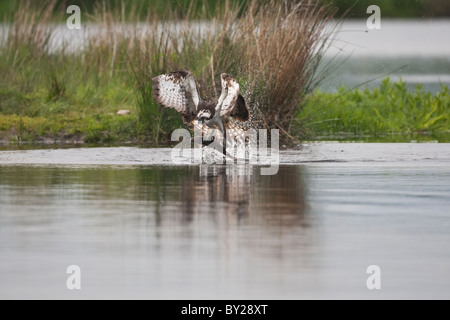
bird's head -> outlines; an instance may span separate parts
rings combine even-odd
[[[204,123],[202,122],[207,121],[211,119],[213,115],[212,114],[210,110],[206,109],[201,109],[197,114],[197,119],[199,123]]]
[[[228,86],[230,82],[233,78],[229,75],[225,73],[222,73],[220,77],[221,77],[221,81],[222,87],[223,90],[227,90]]]

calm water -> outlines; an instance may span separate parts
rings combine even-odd
[[[249,165],[235,166],[108,165],[42,164],[0,164],[0,298],[134,298],[169,299],[187,298],[225,299],[380,298],[450,298],[450,173],[448,145],[427,145],[422,159],[414,159],[414,150],[403,147],[413,160],[407,161],[399,156],[395,161],[352,159],[340,161],[329,152],[320,161],[281,165],[277,176],[261,176],[258,169]],[[369,291],[366,286],[368,265],[378,265],[381,269],[381,290]],[[81,267],[81,290],[68,290],[66,269],[70,264]],[[131,153],[133,149],[117,149],[114,155]],[[352,145],[348,144],[338,153],[348,153]],[[0,158],[4,163],[7,152],[2,151]],[[395,145],[391,145],[390,151],[395,159]],[[102,149],[106,158],[109,149]]]
[[[370,81],[367,86],[372,88],[379,85],[382,79],[388,76],[394,81],[404,80],[410,89],[415,89],[418,84],[422,84],[422,89],[432,92],[440,90],[442,85],[450,86],[450,42],[448,38],[450,31],[450,19],[423,19],[401,20],[381,19],[381,30],[367,30],[366,20],[350,20],[343,22],[335,34],[335,40],[326,56],[326,62],[331,57],[338,58],[326,75],[326,81],[321,84],[320,89],[327,91],[334,91],[340,86],[354,87]]]

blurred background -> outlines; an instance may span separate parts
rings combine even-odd
[[[358,1],[354,0],[322,0],[323,3],[330,3],[338,8],[338,15],[344,15],[349,18],[362,18],[366,17],[366,8],[370,5],[377,5],[381,7],[383,16],[393,18],[419,18],[450,17],[450,1],[446,0],[362,0]],[[158,8],[161,14],[166,11],[168,5],[173,8],[187,8],[192,5],[193,1],[185,0],[173,0],[169,1],[163,0],[130,0],[114,1],[107,1],[111,7],[118,6],[119,8],[122,2],[129,9],[134,6]],[[77,5],[91,13],[92,13],[95,6],[102,2],[101,0],[58,0],[58,7],[61,6]],[[4,14],[12,10],[18,1],[10,0],[0,0],[0,10],[3,14],[1,18],[4,19]],[[221,2],[212,0],[207,1],[210,12],[214,12]],[[230,0],[230,2],[246,4],[248,0]],[[33,5],[40,6],[44,1],[33,1]],[[200,1],[194,1],[194,5],[200,6]],[[143,19],[145,16],[145,9],[141,13]]]

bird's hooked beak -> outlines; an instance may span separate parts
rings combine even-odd
[[[222,120],[220,118],[220,121],[218,123],[218,128],[222,133],[225,137],[225,132]]]

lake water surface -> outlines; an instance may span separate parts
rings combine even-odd
[[[262,176],[258,167],[249,165],[173,165],[165,161],[170,158],[170,149],[108,148],[52,150],[0,151],[0,298],[57,298],[231,299],[377,298],[450,298],[450,156],[450,144],[322,144],[307,145],[301,150],[282,151],[279,172],[272,176]],[[81,270],[81,290],[67,290],[66,267],[77,264]],[[381,270],[381,290],[369,290],[366,285],[369,265],[378,265]]]
[[[448,38],[450,31],[450,19],[414,19],[394,20],[381,18],[381,29],[369,30],[366,25],[366,20],[345,20],[336,31],[335,40],[326,55],[326,62],[332,57],[338,58],[327,74],[326,81],[320,85],[320,89],[327,91],[334,91],[340,86],[356,87],[364,83],[363,89],[367,86],[371,88],[378,86],[382,79],[388,76],[394,81],[403,80],[410,89],[415,89],[418,84],[422,84],[422,89],[433,92],[440,90],[442,85],[450,86],[450,42]]]

